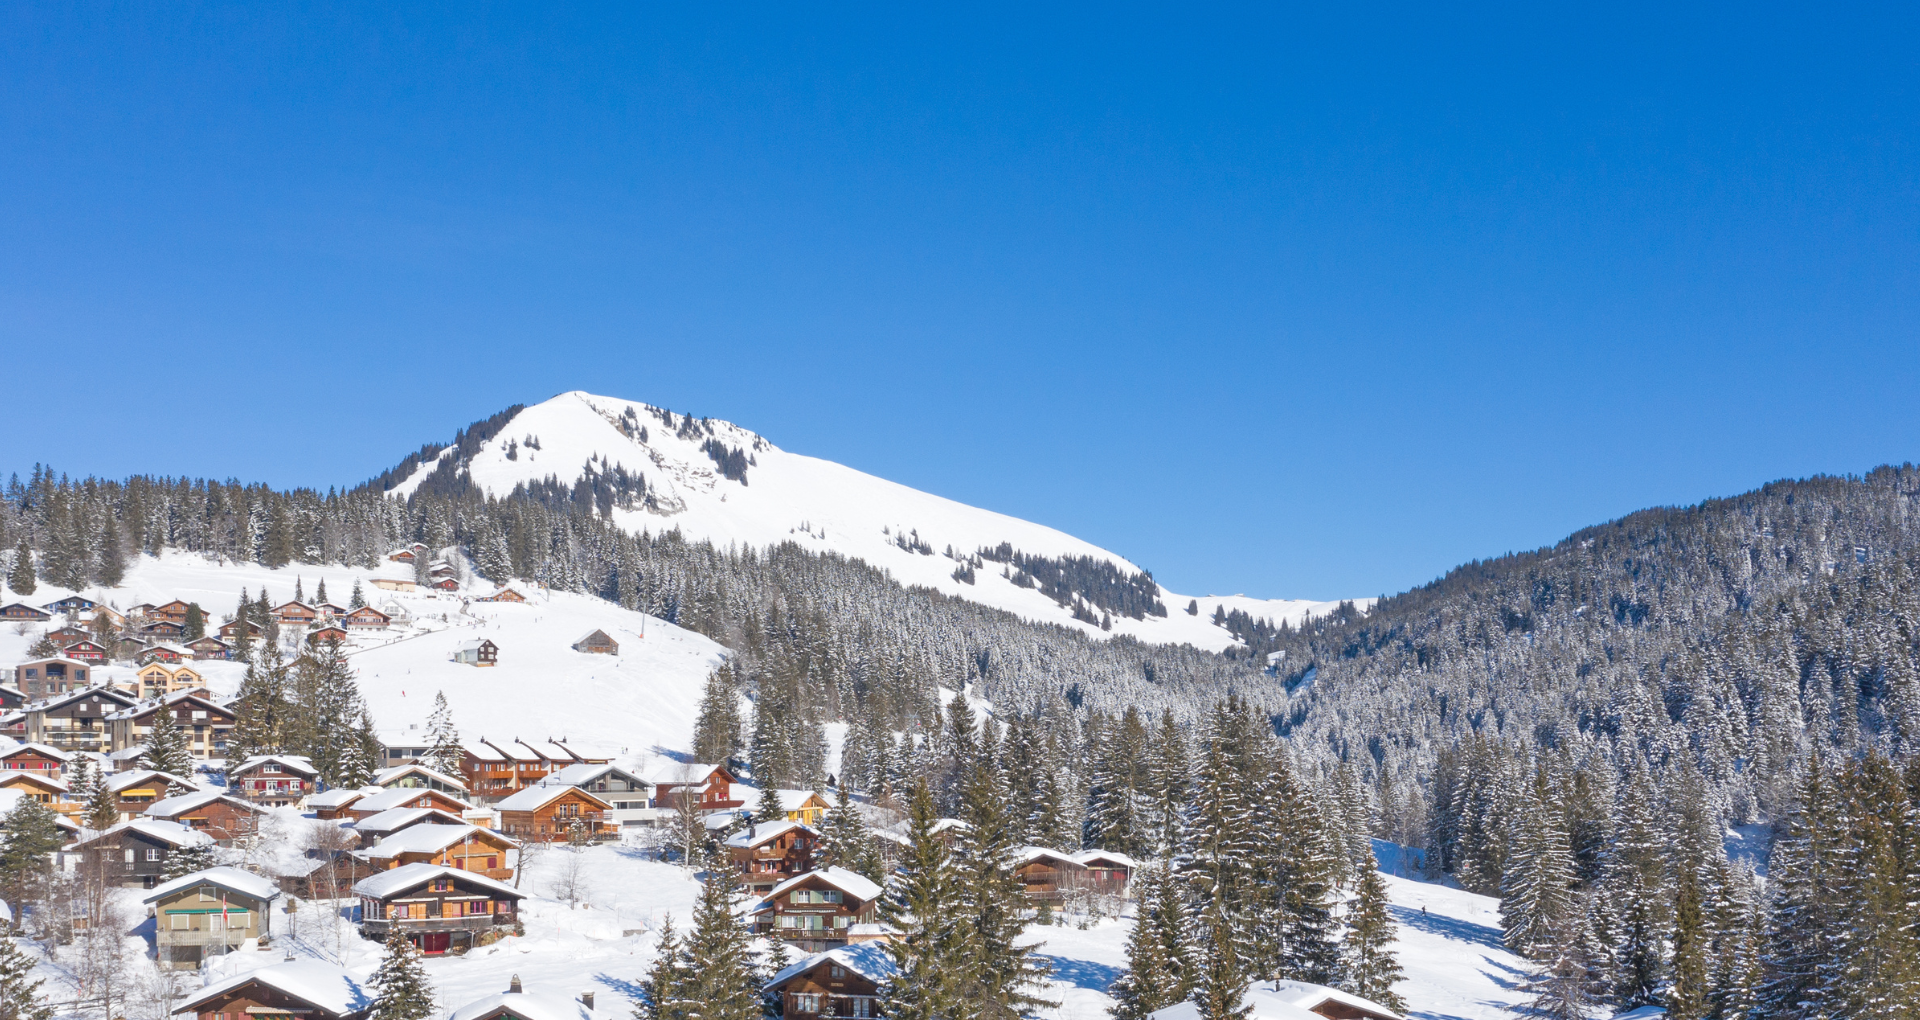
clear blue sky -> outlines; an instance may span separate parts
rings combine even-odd
[[[580,387],[741,422],[783,446],[1076,533],[1139,560],[1177,590],[1328,598],[1400,590],[1468,559],[1534,546],[1639,507],[1733,493],[1773,479],[1920,458],[1920,154],[1914,9],[1816,6],[1404,8],[962,5],[943,12],[735,5],[44,5],[0,11],[0,330],[6,470],[45,461],[73,474],[170,473],[322,486],[353,483],[496,409]]]

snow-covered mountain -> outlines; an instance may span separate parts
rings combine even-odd
[[[437,471],[466,472],[474,484],[495,497],[550,481],[571,489],[583,480],[611,503],[613,519],[628,531],[659,533],[675,529],[691,539],[760,547],[789,540],[813,551],[840,553],[886,570],[903,584],[924,586],[1043,622],[1054,622],[1102,636],[1101,617],[1111,617],[1111,631],[1154,643],[1187,643],[1216,652],[1234,643],[1231,634],[1211,621],[1216,608],[1281,622],[1329,612],[1337,603],[1175,594],[1145,579],[1141,568],[1125,558],[1055,529],[919,491],[829,461],[781,450],[763,437],[731,423],[680,415],[650,405],[575,391],[521,410],[480,442],[451,446],[389,490],[396,496],[407,496]],[[1089,578],[1135,604],[1158,603],[1134,616],[1077,596],[1019,583],[1048,570]],[[1044,561],[1023,578],[1018,564],[1036,557]],[[1002,550],[1000,560],[979,557],[980,550]]]

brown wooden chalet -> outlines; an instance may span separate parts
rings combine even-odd
[[[55,645],[63,647],[74,642],[93,639],[94,635],[89,631],[75,626],[64,626],[57,629],[49,631],[45,634],[46,639]]]
[[[574,750],[561,741],[490,740],[483,738],[462,744],[461,778],[474,797],[484,802],[504,797],[538,784],[552,774],[579,763],[605,764],[609,758],[589,755]]]
[[[350,808],[354,803],[375,791],[364,789],[347,789],[335,788],[323,792],[312,794],[307,798],[307,808],[314,813],[315,817],[322,820],[353,819]]]
[[[25,661],[14,668],[14,686],[31,699],[64,694],[89,687],[92,668],[88,663],[62,657]]]
[[[102,686],[87,689],[31,704],[25,710],[27,742],[48,744],[66,751],[90,751],[103,752],[112,750],[106,717],[137,704],[134,696],[115,688]]]
[[[307,635],[307,644],[312,647],[317,647],[323,644],[338,644],[346,641],[348,637],[348,631],[343,627],[331,624],[327,624],[316,628]]]
[[[455,826],[467,824],[461,816],[433,808],[396,808],[362,819],[352,821],[348,831],[357,837],[362,847],[371,846],[396,833],[416,825],[426,824]]]
[[[297,960],[280,963],[217,982],[193,993],[185,1004],[173,1010],[174,1016],[189,1016],[197,1020],[364,1020],[372,1014],[378,990],[364,985],[341,967],[315,960]]]
[[[1086,869],[1069,854],[1041,847],[1027,847],[1015,854],[1013,868],[1029,901],[1056,903],[1061,901],[1068,889],[1076,887],[1084,882]]]
[[[478,598],[474,601],[485,602],[500,602],[523,603],[527,601],[523,595],[513,588],[504,588],[490,595]]]
[[[459,590],[459,583],[457,579],[450,576],[446,576],[430,581],[427,586],[437,590],[450,592]]]
[[[602,630],[596,629],[583,636],[571,646],[575,651],[593,654],[618,654],[619,644]]]
[[[355,883],[381,870],[346,849],[309,849],[301,859],[280,864],[282,887],[292,895],[304,899],[321,899],[332,900],[346,897]]]
[[[273,619],[282,626],[305,626],[315,623],[319,617],[319,613],[314,607],[298,601],[290,601],[272,609],[270,612]]]
[[[448,867],[504,881],[512,881],[513,871],[510,855],[520,848],[516,841],[495,831],[469,824],[428,823],[410,826],[385,837],[364,849],[361,854],[375,869],[386,869],[421,863]]]
[[[319,602],[314,605],[315,610],[319,613],[322,619],[329,620],[336,620],[345,616],[348,612],[347,608],[330,602]]]
[[[69,793],[69,785],[64,779],[48,773],[29,771],[0,772],[0,790],[9,789],[21,791],[26,798],[50,806],[66,798]]]
[[[191,650],[182,645],[162,643],[143,648],[137,655],[135,660],[142,664],[158,663],[171,665],[190,660],[192,656]]]
[[[194,792],[199,788],[186,778],[147,768],[140,768],[116,773],[106,779],[106,786],[113,796],[123,819],[141,816],[155,803],[172,796]]]
[[[314,791],[319,774],[307,757],[292,755],[263,755],[249,759],[228,772],[228,787],[256,803],[271,806],[287,806],[295,804]]]
[[[754,824],[726,840],[727,852],[741,874],[743,883],[751,893],[763,896],[775,887],[796,875],[811,871],[819,843],[819,832],[797,821],[765,824]]]
[[[237,641],[243,630],[250,639],[258,639],[264,636],[264,628],[260,625],[250,621],[234,620],[219,626],[218,633],[220,638],[230,643]]]
[[[1087,850],[1074,855],[1074,859],[1086,869],[1086,880],[1092,890],[1125,897],[1136,863],[1130,856],[1116,852],[1097,850]]]
[[[149,609],[146,614],[149,620],[174,622],[183,625],[187,623],[192,606],[188,602],[181,600],[174,600],[165,604]]]
[[[22,771],[39,773],[51,776],[62,776],[66,767],[73,761],[74,756],[49,745],[27,743],[16,746],[0,754],[0,771],[9,772]]]
[[[750,915],[753,933],[786,939],[805,952],[818,952],[847,944],[849,930],[853,925],[874,922],[882,887],[860,874],[842,868],[832,867],[802,873],[772,888]]]
[[[815,954],[780,971],[762,990],[779,1003],[779,1011],[784,1020],[817,1020],[824,1017],[859,1020],[880,1016],[880,993],[899,973],[893,960],[880,942],[865,942]]]
[[[235,713],[210,698],[204,688],[173,692],[159,699],[147,701],[109,716],[111,748],[116,751],[150,743],[154,728],[165,714],[172,714],[181,731],[190,754],[199,759],[225,758],[229,738],[237,722]]]
[[[428,552],[428,547],[422,543],[417,543],[388,554],[387,559],[390,561],[410,564]]]
[[[12,603],[0,608],[0,620],[41,622],[51,619],[51,614],[31,606],[21,603]]]
[[[736,780],[724,766],[703,764],[667,764],[658,768],[648,777],[654,787],[654,807],[676,810],[691,797],[695,809],[703,812],[726,811],[740,808],[744,802],[733,794],[732,785]]]
[[[233,652],[232,646],[224,639],[210,634],[186,642],[186,647],[191,651],[195,661],[214,660],[227,660],[232,658]]]
[[[474,806],[450,794],[429,788],[396,788],[371,792],[352,803],[345,811],[358,821],[384,812],[404,808],[421,808],[442,811],[456,817],[461,817]]]
[[[391,625],[391,617],[387,614],[368,606],[364,606],[347,612],[341,619],[349,629],[384,629]]]
[[[478,874],[432,864],[417,863],[396,868],[363,879],[352,889],[360,902],[362,936],[382,942],[396,926],[421,951],[431,956],[468,948],[516,928],[518,905],[525,896],[504,883]]]
[[[96,664],[104,662],[108,659],[107,649],[102,645],[90,639],[84,639],[61,647],[61,657]]]
[[[533,787],[522,790],[502,800],[497,805],[503,832],[522,841],[547,842],[569,839],[578,827],[588,839],[614,834],[609,823],[610,803],[578,787],[555,785]]]
[[[149,641],[176,641],[184,639],[186,632],[185,625],[168,619],[148,623],[138,628],[139,634]]]
[[[144,814],[149,818],[174,822],[206,834],[220,846],[232,846],[235,840],[249,838],[257,833],[264,809],[216,789],[196,791],[171,797],[155,802]]]
[[[158,884],[166,870],[167,859],[174,852],[191,847],[211,845],[212,840],[209,836],[172,822],[146,819],[119,822],[95,836],[80,841],[67,848],[84,855],[90,863],[104,865],[121,885],[150,888]]]
[[[464,782],[458,777],[445,774],[418,762],[408,762],[402,764],[377,770],[373,776],[374,784],[386,789],[431,789],[456,797],[465,798],[469,792]]]

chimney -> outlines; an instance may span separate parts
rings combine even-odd
[[[595,1003],[595,993],[590,990],[582,993],[580,997],[580,1001],[583,1006],[590,1011],[594,1009]]]
[[[511,978],[508,993],[521,993],[523,990],[521,980],[517,974],[513,974]]]

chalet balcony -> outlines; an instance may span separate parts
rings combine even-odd
[[[221,945],[237,948],[258,934],[250,929],[232,929],[223,931],[191,930],[168,930],[160,933],[156,941],[161,948],[172,946],[206,946]]]
[[[382,918],[365,919],[361,924],[365,934],[385,936],[394,924],[398,924],[404,931],[415,932],[450,931],[482,931],[496,927],[513,925],[516,915],[508,914],[494,914],[445,917],[407,918],[396,919]]]

